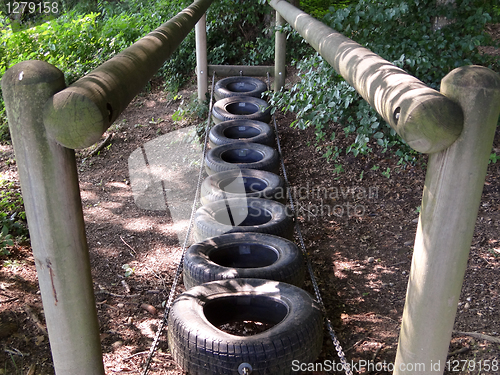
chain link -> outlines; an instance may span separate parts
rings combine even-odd
[[[143,375],[147,375],[153,357],[155,352],[162,332],[167,323],[171,306],[176,293],[176,289],[182,273],[184,258],[187,248],[187,244],[189,240],[194,220],[194,216],[198,203],[202,181],[207,144],[209,131],[211,123],[211,115],[213,104],[213,97],[215,78],[215,71],[212,78],[212,88],[210,98],[207,124],[205,130],[202,156],[200,164],[200,168],[194,201],[193,202],[188,229],[182,247],[182,252],[176,272],[165,308],[163,318],[159,326],[149,352]]]
[[[297,218],[294,201],[283,158],[278,129],[275,115],[273,113],[273,121],[279,157],[281,162],[281,167],[286,186],[287,192],[289,199],[291,209],[295,219],[295,229],[300,245],[302,252],[304,256],[313,287],[316,299],[320,304],[324,314],[326,326],[344,370],[347,375],[353,375],[351,367],[347,361],[341,345],[333,329],[331,322],[326,313],[326,309],[316,279],[310,258],[305,245],[300,227]],[[268,86],[268,90],[270,90],[270,82],[269,73],[267,73]]]

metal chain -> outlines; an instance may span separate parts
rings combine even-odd
[[[155,352],[162,332],[167,323],[170,310],[175,295],[176,289],[182,273],[185,254],[187,250],[187,244],[191,234],[194,220],[194,216],[199,198],[203,174],[209,129],[211,124],[211,115],[213,104],[213,98],[215,78],[215,71],[212,78],[212,88],[210,98],[207,124],[205,128],[204,142],[196,191],[193,203],[187,232],[182,247],[182,252],[173,282],[170,290],[168,299],[166,303],[163,318],[160,323],[151,347],[148,356],[143,375],[147,375],[153,357]]]
[[[331,322],[326,313],[326,309],[316,279],[310,258],[305,245],[299,223],[297,219],[297,215],[289,181],[287,175],[283,158],[276,118],[275,114],[273,114],[273,120],[278,152],[281,163],[281,167],[283,174],[289,199],[291,209],[295,219],[295,229],[300,245],[302,252],[304,256],[313,287],[315,296],[321,307],[324,313],[326,326],[344,370],[347,375],[353,375],[352,370],[346,359],[345,354],[332,326]],[[270,90],[270,82],[269,73],[267,73],[268,86],[268,90]]]

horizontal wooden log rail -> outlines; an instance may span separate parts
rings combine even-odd
[[[270,5],[338,72],[356,90],[414,150],[424,153],[432,153],[442,151],[450,146],[462,132],[464,119],[460,106],[437,91],[427,87],[424,83],[367,49],[283,0],[271,0]]]
[[[43,119],[48,135],[65,147],[73,149],[88,147],[98,141],[107,128],[114,122],[130,102],[144,87],[147,83],[185,38],[209,7],[213,0],[197,0],[173,18],[91,72],[51,98],[44,108]]]
[[[208,65],[208,73],[210,77],[214,72],[220,77],[239,76],[240,74],[246,76],[257,76],[266,77],[269,72],[269,76],[274,76],[275,70],[275,66],[254,66],[232,65]]]

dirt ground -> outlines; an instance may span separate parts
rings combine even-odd
[[[338,174],[334,164],[328,164],[314,145],[313,130],[300,131],[289,127],[292,117],[277,113],[277,120],[288,177],[298,203],[299,221],[327,311],[349,362],[370,361],[377,363],[394,362],[425,175],[426,157],[421,157],[415,165],[401,166],[396,158],[382,152],[374,145],[374,153],[356,158],[343,154],[338,162],[344,169]],[[177,234],[177,227],[167,210],[160,211],[141,209],[134,203],[127,161],[132,152],[151,140],[175,130],[196,124],[173,115],[183,100],[188,102],[193,93],[193,86],[174,97],[165,92],[161,82],[153,82],[151,88],[137,97],[105,135],[113,134],[110,143],[94,156],[88,156],[90,149],[77,152],[81,193],[89,245],[104,361],[107,374],[140,374],[163,313],[162,305],[168,296],[182,250]],[[462,369],[463,364],[500,359],[499,283],[498,272],[500,264],[500,162],[489,165],[466,274],[448,357],[456,371],[446,371],[455,374],[485,374],[494,372]],[[30,374],[45,375],[54,373],[33,257],[28,244],[13,247],[11,255],[0,259],[12,261],[0,268],[0,374]],[[148,374],[183,374],[182,370],[174,363],[169,354],[164,332]],[[1,173],[14,181],[17,177],[12,151],[8,146],[2,146]],[[339,361],[326,331],[320,360]],[[338,136],[333,145],[344,146],[353,139]],[[389,374],[389,371],[362,368],[360,373]],[[497,131],[494,144],[495,153],[500,154],[500,135]],[[305,289],[313,291],[309,280]]]

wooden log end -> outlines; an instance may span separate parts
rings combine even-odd
[[[34,60],[27,60],[19,63],[8,69],[3,76],[1,80],[2,88],[4,91],[8,91],[8,87],[15,86],[27,86],[43,84],[44,83],[51,84],[55,81],[59,81],[59,89],[63,89],[65,86],[63,73],[57,68],[44,61]]]
[[[394,114],[394,120],[398,134],[416,151],[428,154],[439,152],[447,148],[457,140],[463,130],[464,118],[463,112],[461,106],[436,92],[432,94],[418,96],[418,100],[408,101],[409,105],[406,109],[404,101],[396,110]]]
[[[474,65],[469,66],[465,66],[457,68],[452,71],[442,79],[442,87],[446,88],[447,87],[452,86],[460,88],[489,90],[500,91],[500,75],[491,69],[482,66]]]
[[[48,100],[43,111],[43,121],[48,135],[64,147],[72,149],[86,148],[99,141],[103,133],[109,126],[113,110],[110,105],[97,104],[88,96],[78,91],[78,89],[72,90],[67,89],[58,93]]]

